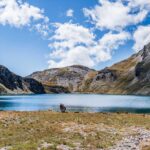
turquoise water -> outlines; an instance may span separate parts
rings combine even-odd
[[[150,113],[150,96],[131,96],[111,95],[90,94],[47,94],[45,95],[30,95],[10,96],[0,96],[0,110],[4,110],[23,111],[29,111],[46,110],[51,109],[57,111],[59,111],[59,104],[62,103],[66,106],[68,111],[72,111],[91,112],[123,112],[144,113]]]

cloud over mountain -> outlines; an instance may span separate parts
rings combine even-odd
[[[130,34],[126,32],[122,31],[124,32],[114,33],[110,32],[106,34],[101,38],[98,40],[96,40],[96,37],[91,30],[80,25],[71,23],[65,23],[63,24],[56,24],[56,29],[52,38],[50,39],[54,42],[50,42],[49,47],[53,50],[50,54],[49,68],[58,67],[63,67],[69,65],[77,64],[84,65],[91,67],[95,66],[102,61],[105,61],[111,59],[112,51],[116,49],[121,45],[125,43],[124,42],[130,38]]]
[[[150,41],[150,25],[148,26],[139,26],[135,32],[134,33],[133,38],[135,42],[135,46],[134,44],[133,48],[136,52],[142,49],[143,47],[143,45],[147,45]]]

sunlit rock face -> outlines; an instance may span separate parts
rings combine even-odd
[[[30,75],[29,77],[37,80],[44,84],[49,85],[53,85],[62,86],[68,89],[69,91],[74,92],[78,91],[79,87],[84,79],[85,75],[91,71],[95,71],[93,70],[83,66],[78,65],[72,66],[61,68],[49,69],[44,71],[38,72],[36,72]]]

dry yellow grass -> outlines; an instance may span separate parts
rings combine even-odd
[[[116,64],[115,64],[109,68],[111,69],[123,72],[129,71],[129,69],[136,65],[138,61],[137,62],[137,58],[131,57],[127,59]]]
[[[41,111],[39,112],[0,112],[0,148],[7,147],[13,150],[44,150],[46,149],[51,150],[67,148],[72,149],[91,149],[93,150],[101,148],[108,148],[114,145],[119,141],[125,136],[129,134],[135,137],[136,133],[130,129],[134,128],[143,128],[150,131],[150,116],[148,115],[125,114],[109,113],[60,113],[48,111]]]

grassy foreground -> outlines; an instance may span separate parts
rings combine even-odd
[[[38,112],[0,112],[0,150],[8,149],[13,150],[51,150],[56,149],[60,150],[81,149],[89,150],[102,149],[117,149],[118,147],[123,145],[125,139],[132,138],[134,144],[134,139],[142,137],[137,144],[141,150],[150,150],[150,140],[147,133],[150,132],[150,115],[125,114],[109,113],[62,113],[47,111],[40,111]]]

